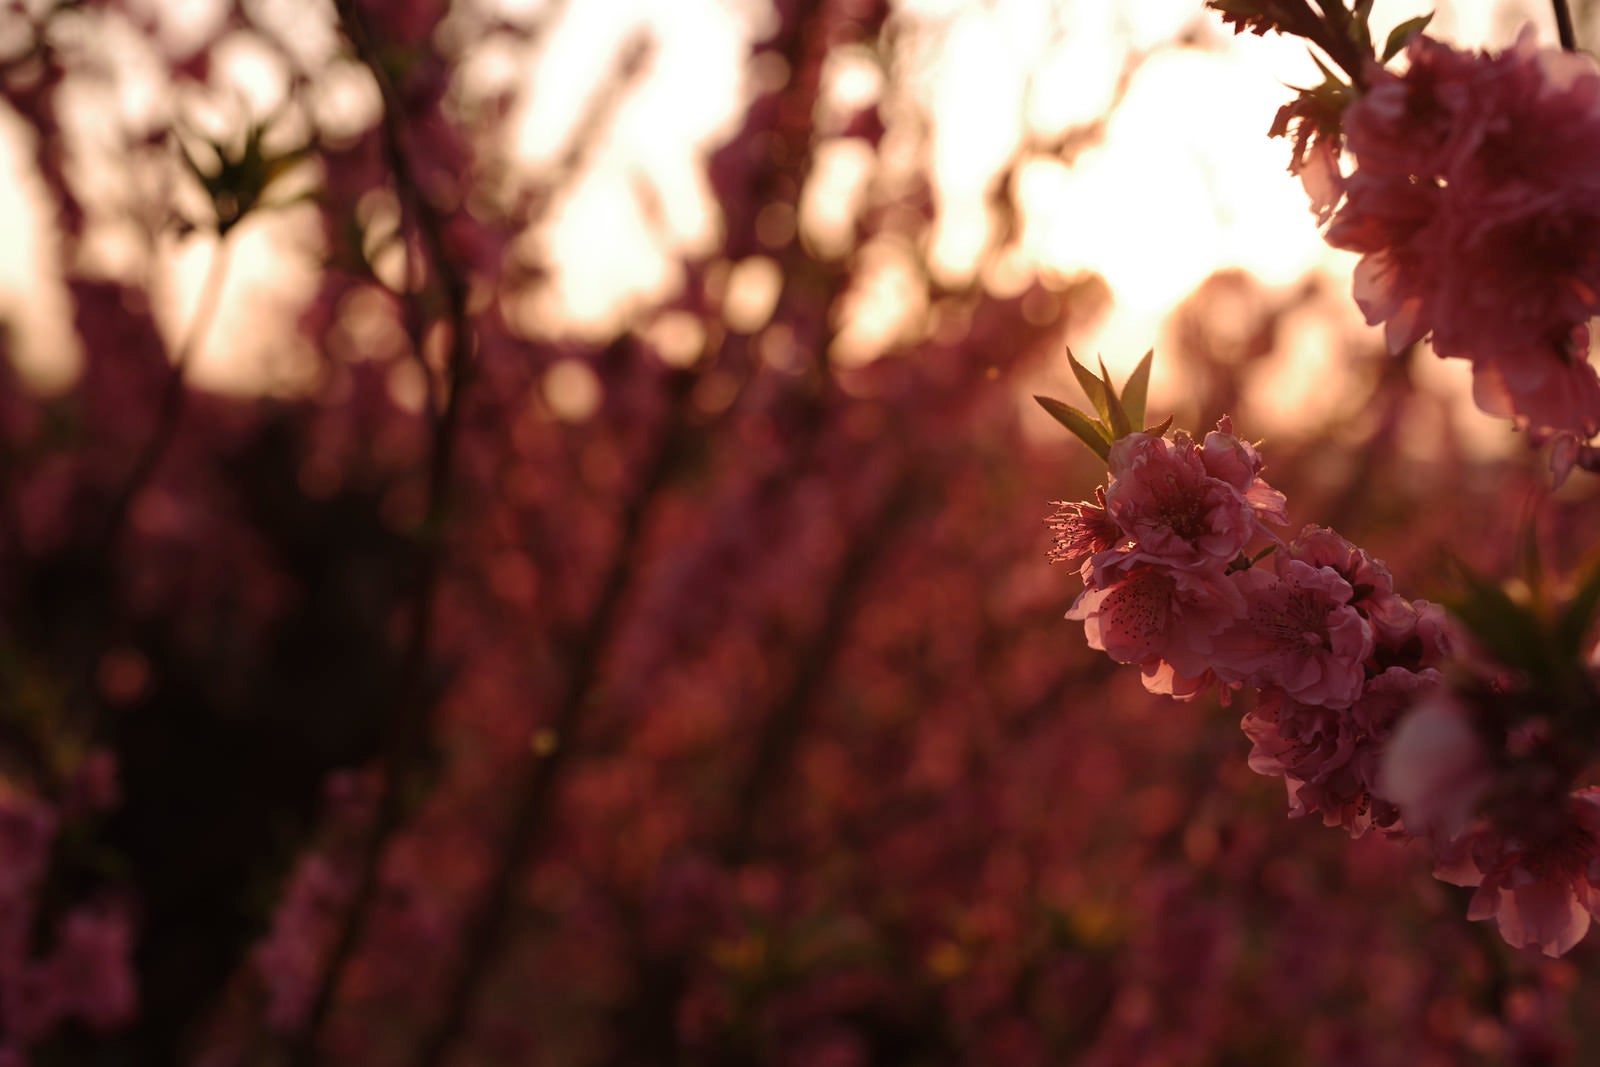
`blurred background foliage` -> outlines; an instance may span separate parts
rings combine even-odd
[[[1061,618],[1080,583],[1045,561],[1050,500],[1088,496],[1103,471],[1031,402],[1035,391],[1074,398],[1063,346],[1102,351],[1117,377],[1156,345],[1150,416],[1202,431],[1225,413],[1263,448],[1296,522],[1330,524],[1388,561],[1409,596],[1441,592],[1440,545],[1492,573],[1507,572],[1524,502],[1540,501],[1549,559],[1569,565],[1591,544],[1600,504],[1581,478],[1551,499],[1522,441],[1462,405],[1463,386],[1422,351],[1391,359],[1348,304],[1348,264],[1323,251],[1269,120],[1307,64],[1295,45],[1264,42],[1270,70],[1243,74],[1231,38],[1193,3],[528,3],[21,3],[9,0],[0,33],[13,283],[0,409],[0,777],[68,811],[24,955],[48,949],[49,917],[91,899],[131,915],[140,1012],[129,1025],[3,1036],[39,1064],[1471,1064],[1588,1062],[1595,1055],[1593,949],[1551,962],[1509,950],[1405,849],[1287,820],[1279,788],[1247,771],[1239,709],[1153,699]],[[121,802],[100,815],[71,813],[69,787],[93,752],[116,756]],[[1435,28],[1468,43],[1508,39],[1519,10],[1458,5]]]

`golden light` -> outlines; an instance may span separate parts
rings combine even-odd
[[[1237,267],[1279,292],[1312,272],[1329,277],[1330,293],[1347,294],[1350,260],[1322,243],[1297,182],[1284,172],[1288,146],[1264,136],[1290,85],[1319,79],[1302,43],[1277,36],[1234,38],[1195,0],[1057,0],[905,0],[895,6],[903,31],[891,82],[866,48],[842,49],[828,61],[823,111],[842,114],[873,99],[920,114],[921,135],[892,128],[878,157],[862,140],[824,143],[797,217],[762,217],[761,226],[776,237],[796,229],[815,256],[859,256],[865,277],[844,308],[838,354],[849,363],[925,333],[925,292],[911,261],[923,257],[941,284],[969,284],[999,236],[990,202],[994,184],[1023,143],[1081,134],[1067,153],[1028,152],[1011,179],[1022,216],[1018,252],[990,265],[985,283],[1012,287],[1037,270],[1062,280],[1099,274],[1114,297],[1107,314],[1065,338],[1121,372],[1163,337],[1172,310],[1211,273]],[[533,54],[487,46],[467,64],[465,76],[491,85],[528,80],[514,124],[515,156],[536,176],[560,165],[592,112],[611,116],[546,224],[525,241],[555,268],[551,286],[512,314],[529,332],[606,334],[633,321],[680,286],[679,257],[714,248],[720,216],[702,172],[706,156],[738,127],[744,100],[781,72],[749,64],[748,45],[770,27],[763,5],[701,0],[566,5]],[[289,386],[300,355],[284,349],[310,287],[305,228],[290,214],[251,222],[237,231],[221,310],[194,368],[202,385],[236,390]],[[24,144],[13,122],[0,125],[0,221],[0,296],[21,337],[20,357],[32,374],[62,376],[66,313]],[[853,228],[877,159],[891,172],[920,152],[932,166],[938,211],[928,248],[899,247],[890,240],[855,249]],[[326,12],[296,0],[274,0],[261,15],[301,27],[291,38],[327,72],[309,106],[317,118],[360,128],[377,106],[371,80],[330,60],[338,46]],[[175,345],[191,320],[213,245],[193,238],[156,247],[163,299],[158,318]],[[1462,45],[1504,43],[1523,19],[1549,20],[1544,6],[1528,0],[1442,6],[1435,30]],[[219,76],[252,115],[274,108],[284,82],[281,62],[242,38],[221,49]],[[1362,328],[1347,301],[1329,301],[1336,325],[1294,327],[1266,380],[1289,395],[1333,335]],[[128,121],[169,108],[145,63],[129,61],[115,82],[116,112]],[[774,295],[770,269],[753,266],[737,288],[734,328],[759,329]],[[190,18],[148,1],[166,45],[177,47],[221,5],[192,0]],[[608,76],[617,57],[642,34],[652,45],[636,84],[608,103]],[[1372,20],[1381,30],[1418,12],[1411,0],[1379,0]],[[126,237],[97,245],[111,270],[128,267]],[[1158,362],[1155,399],[1182,388]],[[681,330],[667,329],[680,358],[692,358]],[[1461,390],[1463,378],[1445,373],[1446,388]],[[505,1],[507,12],[545,7]],[[1326,402],[1326,389],[1294,404]]]

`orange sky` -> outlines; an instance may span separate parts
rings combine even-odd
[[[1123,370],[1159,340],[1173,306],[1215,269],[1242,266],[1270,286],[1291,286],[1309,270],[1331,273],[1335,292],[1348,292],[1349,258],[1322,245],[1297,183],[1284,172],[1286,146],[1263,135],[1290,84],[1318,80],[1301,43],[1280,38],[1231,37],[1193,0],[1060,0],[908,0],[897,8],[918,26],[894,100],[929,114],[941,212],[931,250],[934,268],[949,281],[964,277],[989,235],[982,190],[1027,130],[1044,137],[1105,114],[1129,60],[1140,58],[1100,141],[1068,165],[1042,158],[1021,169],[1017,187],[1024,217],[1022,269],[1045,268],[1064,276],[1098,272],[1114,291],[1114,310],[1090,334],[1068,340]],[[556,282],[531,317],[586,332],[604,332],[673,288],[677,254],[714,243],[718,220],[700,171],[704,153],[735,128],[748,40],[763,27],[762,5],[740,0],[608,0],[572,4],[536,56],[483,55],[471,75],[489,81],[533,75],[517,126],[522,157],[535,169],[559,155],[585,100],[625,36],[644,27],[657,42],[650,68],[618,112],[590,170],[537,239],[558,269]],[[292,212],[248,223],[237,231],[221,313],[194,371],[208,385],[249,389],[289,373],[266,345],[240,350],[246,323],[290,321],[309,288],[294,247],[306,239],[309,220]],[[31,173],[7,115],[0,131],[0,306],[22,321],[25,355],[36,368],[60,367],[62,296],[52,279],[43,219],[30,207]],[[1523,18],[1532,17],[1553,39],[1547,5],[1525,2],[1443,4],[1434,28],[1460,45],[1508,41]],[[883,265],[882,298],[859,308],[861,319],[840,341],[856,358],[917,327],[917,304],[898,288],[894,250],[872,250]],[[153,264],[168,332],[181,333],[213,248],[199,237],[163,243]],[[846,144],[825,158],[823,195],[812,195],[802,226],[822,245],[841,222],[820,208],[845,203],[863,168],[863,152]],[[273,67],[241,42],[225,66],[247,107],[271,107]],[[879,90],[871,64],[845,54],[830,84],[843,101],[864,99]],[[156,110],[147,64],[121,63],[119,107]],[[1414,3],[1378,0],[1372,22],[1381,31],[1421,10]],[[1315,375],[1280,373],[1267,387],[1307,392],[1296,403],[1316,404]],[[663,232],[653,233],[633,187],[647,181],[664,209]],[[1291,344],[1302,361],[1328,349],[1313,335]],[[334,41],[325,27],[303,35],[309,49],[331,51]],[[180,13],[191,20],[206,0],[194,0]],[[539,8],[539,0],[520,0],[507,8]]]

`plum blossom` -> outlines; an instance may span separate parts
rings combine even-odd
[[[1408,69],[1401,75],[1375,69],[1370,89],[1344,113],[1346,144],[1358,160],[1345,183],[1346,198],[1326,233],[1330,245],[1363,254],[1355,274],[1355,298],[1370,324],[1384,323],[1390,350],[1397,351],[1429,335],[1439,356],[1468,359],[1473,363],[1475,399],[1482,409],[1539,429],[1567,430],[1588,438],[1600,430],[1600,379],[1588,361],[1588,319],[1600,311],[1600,70],[1587,55],[1537,48],[1530,28],[1500,55],[1465,53],[1420,35],[1407,46]]]
[[[1257,687],[1276,687],[1302,703],[1346,708],[1359,696],[1365,676],[1363,666],[1374,646],[1373,628],[1349,602],[1354,594],[1351,586],[1332,569],[1280,557],[1276,574],[1257,567],[1231,576],[1248,605],[1243,616],[1212,639],[1213,667],[1221,677]]]
[[[1587,788],[1568,797],[1566,823],[1554,835],[1535,841],[1487,829],[1464,837],[1456,847],[1443,851],[1437,875],[1446,882],[1476,888],[1467,917],[1474,920],[1494,918],[1504,939],[1514,947],[1535,947],[1548,956],[1561,956],[1586,935],[1592,918],[1600,908],[1600,788]]]
[[[1148,562],[1193,569],[1223,566],[1233,561],[1245,546],[1265,531],[1261,520],[1279,520],[1284,498],[1259,478],[1260,460],[1254,449],[1221,430],[1208,434],[1203,446],[1195,444],[1187,434],[1179,433],[1171,439],[1136,432],[1120,439],[1109,450],[1110,478],[1104,497],[1106,513],[1132,543],[1131,550]]]
[[[1164,693],[1193,695],[1208,670],[1209,637],[1242,611],[1243,599],[1229,582],[1199,573],[1126,559],[1103,572],[1104,584],[1088,586],[1065,617],[1084,622],[1088,646],[1107,652],[1115,661],[1146,666],[1147,685],[1152,678]]]
[[[1350,708],[1339,709],[1303,704],[1274,689],[1264,692],[1257,706],[1240,724],[1253,743],[1248,765],[1259,774],[1284,777],[1292,818],[1320,812],[1326,826],[1342,825],[1356,838],[1373,828],[1398,831],[1400,819],[1398,809],[1378,786],[1382,756],[1396,719],[1421,694],[1440,684],[1441,674],[1432,668],[1415,672],[1392,666],[1366,682],[1360,699]]]
[[[1390,600],[1396,598],[1392,576],[1387,566],[1380,560],[1374,560],[1364,551],[1331,529],[1314,525],[1306,525],[1288,547],[1288,556],[1314,566],[1331,568],[1352,587],[1351,606],[1369,617],[1386,612]]]
[[[1051,562],[1072,562],[1109,550],[1125,540],[1120,528],[1108,516],[1105,509],[1105,489],[1098,486],[1095,501],[1068,502],[1062,501],[1054,502],[1058,510],[1046,521],[1053,533],[1053,543],[1048,555]]]

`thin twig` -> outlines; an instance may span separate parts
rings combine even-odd
[[[147,483],[174,438],[187,395],[186,382],[187,370],[218,310],[229,258],[229,247],[224,236],[219,235],[217,245],[207,269],[194,314],[176,352],[164,383],[155,426],[134,460],[128,475],[109,506],[99,542],[102,548],[108,548],[119,534],[134,500]]]
[[[466,283],[447,253],[442,234],[443,220],[416,187],[403,117],[403,104],[367,31],[366,24],[350,0],[336,0],[339,21],[358,58],[374,76],[383,102],[382,125],[384,149],[395,189],[402,204],[402,226],[408,218],[444,298],[451,339],[442,409],[435,415],[427,483],[427,503],[419,540],[413,607],[395,687],[396,713],[383,757],[384,774],[374,824],[362,850],[355,892],[315,987],[307,1020],[290,1049],[290,1062],[306,1067],[318,1061],[317,1046],[344,974],[363,940],[379,890],[382,862],[389,842],[404,820],[407,777],[425,747],[427,736],[426,664],[433,638],[434,608],[443,560],[443,536],[463,394],[471,375],[473,341],[469,326]],[[421,292],[409,296],[419,301]]]
[[[1556,19],[1560,44],[1565,51],[1577,51],[1577,46],[1575,32],[1572,17],[1566,0],[1552,0]]]

